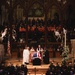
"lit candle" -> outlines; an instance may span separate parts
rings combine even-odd
[[[64,39],[64,47],[66,47],[66,31],[63,27]]]
[[[65,40],[64,44],[65,42],[64,46],[66,47],[66,31],[64,35],[65,35],[65,39],[63,40]]]

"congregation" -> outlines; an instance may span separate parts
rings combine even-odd
[[[75,62],[73,66],[71,62],[70,64],[70,62],[64,65],[62,64],[56,63],[52,61],[52,62],[49,63],[49,66],[47,70],[46,71],[45,75],[75,75]],[[27,65],[24,64],[23,66],[23,64],[19,65],[15,65],[15,66],[11,63],[10,63],[7,65],[6,66],[3,62],[1,63],[0,64],[0,75],[27,75],[28,73],[28,69]]]

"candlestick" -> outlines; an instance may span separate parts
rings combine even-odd
[[[66,31],[63,27],[64,39],[64,47],[66,47]]]
[[[64,45],[66,49],[66,33],[64,34],[65,38],[64,36],[65,40],[64,38]]]

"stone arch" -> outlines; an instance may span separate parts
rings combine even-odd
[[[13,8],[13,9],[17,8],[17,5],[19,5],[23,8],[25,8],[23,4],[24,3],[20,1],[16,1],[15,3],[14,1]]]
[[[14,19],[22,19],[23,15],[23,11],[24,9],[19,3],[14,10],[13,15],[14,13],[13,17],[14,15]]]
[[[28,9],[30,10],[30,9],[33,5],[37,3],[42,7],[43,7],[44,10],[44,6],[43,3],[38,0],[36,1],[34,1],[30,4]]]
[[[41,2],[38,1],[34,1],[29,5],[29,8],[28,8],[28,14],[33,8],[34,10],[37,15],[31,17],[44,17],[44,7],[43,7],[43,4],[41,4]],[[38,15],[38,13],[43,15]],[[37,14],[36,11],[38,12]],[[37,10],[35,11],[35,10]],[[37,5],[37,6],[36,6]]]
[[[57,14],[58,20],[59,23],[57,24],[59,24],[61,20],[61,16],[60,9],[56,4],[51,4],[48,9],[48,11],[47,15],[48,19],[54,20],[52,19],[54,19],[54,15]]]
[[[61,6],[59,6],[59,5],[56,1],[56,4],[54,1],[53,4],[52,2],[48,8],[48,13],[50,9],[51,11],[52,6],[54,6],[58,9],[57,10],[60,14],[61,16]]]

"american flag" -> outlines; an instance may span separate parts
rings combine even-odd
[[[40,52],[37,52],[37,57],[41,59],[41,55]]]
[[[10,40],[8,36],[8,38],[7,49],[8,54],[11,55],[10,50]]]

